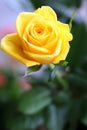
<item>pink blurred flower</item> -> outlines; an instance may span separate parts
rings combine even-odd
[[[19,83],[22,89],[25,90],[30,90],[32,88],[30,84],[25,80],[27,79],[22,78],[20,80],[19,78]]]
[[[0,86],[5,86],[7,82],[7,80],[5,76],[3,75],[5,74],[0,73]]]

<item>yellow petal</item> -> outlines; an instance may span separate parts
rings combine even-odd
[[[62,43],[61,52],[58,54],[60,55],[58,55],[53,59],[53,63],[55,63],[55,64],[60,62],[61,60],[65,60],[69,51],[70,48],[69,41],[71,41],[73,38],[72,34],[70,32],[69,25],[68,24],[64,24],[58,21],[58,26],[60,29],[60,34],[59,34],[62,39]]]
[[[46,64],[51,63],[51,62],[53,59],[53,55],[47,55],[41,54],[37,54],[30,52],[29,53],[25,51],[24,52],[25,54],[30,57],[34,60],[35,60],[41,64]]]
[[[54,64],[58,63],[62,60],[65,60],[69,51],[70,47],[69,43],[64,43],[66,44],[63,43],[60,54],[55,57],[53,61]]]
[[[34,59],[32,60],[35,60],[40,63],[43,64],[53,63],[52,62],[52,61],[54,58],[55,56],[56,58],[57,54],[58,56],[61,50],[61,47],[62,43],[61,39],[60,39],[58,44],[53,54],[37,54],[30,52],[24,51],[26,55],[27,55],[32,58]]]
[[[48,6],[42,6],[42,7],[37,9],[35,12],[36,13],[41,15],[46,19],[54,21],[58,20],[57,19],[57,18],[56,14],[52,8]]]
[[[60,36],[63,40],[65,42],[71,41],[73,38],[72,34],[70,32],[69,25],[67,24],[62,23],[58,21],[57,23],[58,27],[59,29],[60,27]]]
[[[36,46],[41,46],[41,42],[38,40],[34,38],[30,35],[26,33],[26,30],[23,35],[23,39],[25,40],[25,39],[29,40],[27,41],[35,45]],[[27,47],[26,50],[28,49]]]
[[[20,37],[21,36],[22,36],[25,29],[27,25],[28,23],[29,25],[29,23],[34,16],[35,18],[35,14],[34,13],[26,12],[22,12],[24,13],[20,13],[17,18],[16,21],[16,29]]]
[[[62,41],[63,40],[59,39],[56,47],[54,53],[53,52],[54,57],[58,55],[59,55],[60,51],[61,52],[62,45]]]
[[[37,46],[36,46],[31,43],[29,43],[24,37],[25,43],[26,44],[28,45],[28,49],[27,47],[28,51],[39,54],[49,54],[50,52],[48,49]]]
[[[57,44],[58,42],[58,36],[53,32],[51,32],[49,37],[48,40],[47,40],[45,45],[43,45],[44,48],[48,48],[51,52],[54,52]]]
[[[32,59],[28,57],[23,53],[22,46],[22,42],[18,35],[16,34],[10,34],[6,36],[1,40],[1,49],[5,52],[17,59],[19,61],[26,65],[27,67],[30,66],[36,65],[41,64],[35,61],[31,60]]]
[[[33,18],[29,24],[28,24],[24,33],[28,34],[27,35],[28,41],[38,46],[41,46],[46,43],[46,42],[48,38],[48,36],[50,36],[51,31],[52,33],[52,26],[53,22],[50,22],[44,19],[40,14],[36,14],[35,18]]]

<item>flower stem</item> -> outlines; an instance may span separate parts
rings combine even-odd
[[[55,65],[53,64],[49,64],[49,65],[50,70],[54,71],[53,70],[55,67]]]
[[[57,70],[55,76],[55,77],[61,85],[63,88],[63,90],[67,90],[68,86],[68,84],[66,80],[62,77],[59,70]],[[55,67],[55,65],[53,64],[49,64],[49,67],[51,71],[53,71]]]
[[[64,79],[63,78],[57,70],[56,75],[56,77],[60,84],[62,85],[63,89],[63,90],[67,90],[68,86],[68,84],[66,80]]]
[[[74,18],[76,11],[77,10],[74,10],[71,17],[69,24],[70,30],[72,29],[72,22]]]

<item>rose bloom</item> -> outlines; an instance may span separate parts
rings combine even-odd
[[[69,25],[67,24],[62,23],[57,20],[57,18],[56,14],[51,7],[47,6],[42,6],[42,7],[33,12],[23,12],[19,14],[16,20],[16,27],[17,33],[7,35],[3,38],[1,42],[1,46],[2,50],[9,54],[27,66],[27,67],[42,64],[47,64],[52,63],[56,64],[60,62],[61,60],[65,60],[66,57],[69,51],[70,46],[69,45],[69,41],[73,40],[72,39],[72,35],[70,32]]]

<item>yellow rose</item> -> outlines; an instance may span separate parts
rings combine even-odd
[[[55,12],[48,6],[42,6],[42,7],[33,12],[23,12],[19,14],[16,21],[16,25],[17,33],[13,34],[10,34],[4,37],[1,42],[1,47],[3,51],[4,51],[18,60],[27,66],[27,67],[42,64],[46,64],[53,63],[55,64],[60,62],[61,60],[65,60],[66,57],[68,53],[70,47],[68,42],[72,40],[72,35],[70,32],[69,25],[67,24],[62,23],[58,21],[57,22],[57,17]]]

